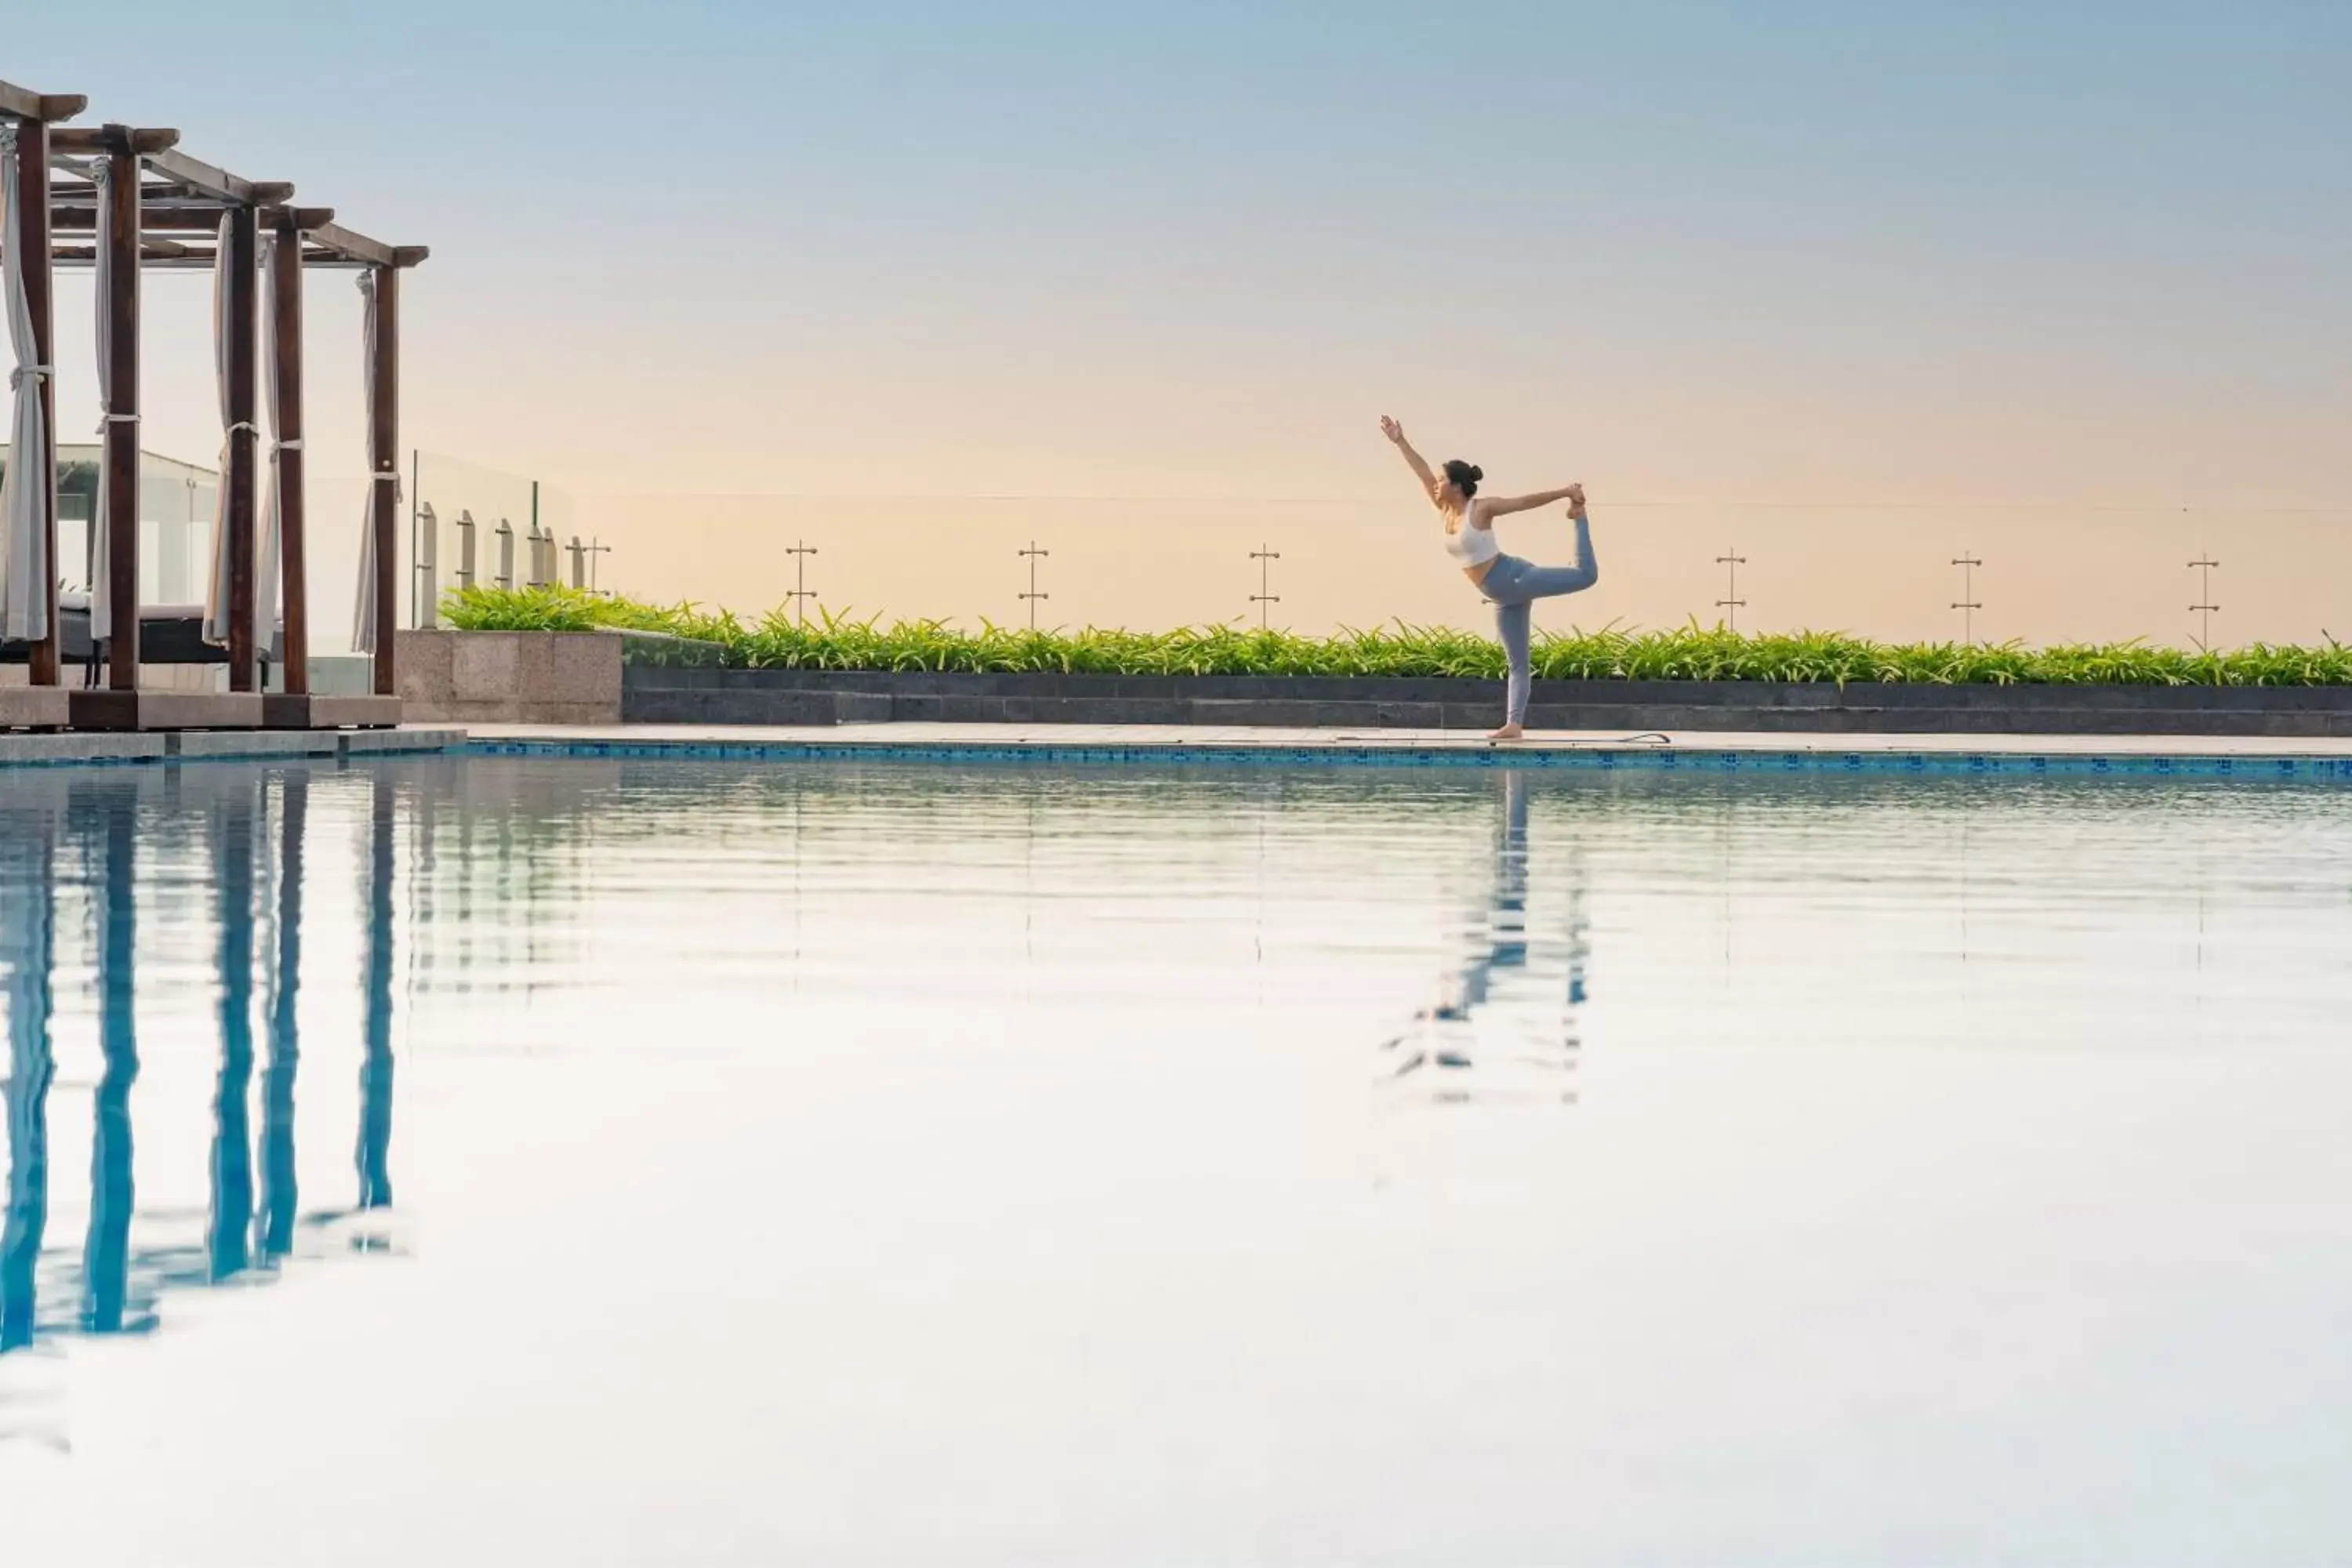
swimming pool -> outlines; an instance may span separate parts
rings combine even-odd
[[[0,985],[9,1034],[6,1237],[0,1252],[0,1541],[23,1563],[2311,1561],[2351,1539],[2352,1254],[2342,1107],[2352,1100],[2352,827],[2336,788],[2205,781],[684,762],[467,756],[289,768],[229,763],[0,774]]]

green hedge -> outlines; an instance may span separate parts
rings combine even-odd
[[[519,590],[473,588],[452,592],[443,602],[443,619],[460,630],[580,630],[612,627],[663,632],[720,644],[729,666],[876,670],[1500,678],[1505,667],[1500,647],[1484,637],[1446,628],[1406,626],[1316,637],[1209,625],[1155,633],[1105,629],[1033,632],[988,625],[972,633],[933,621],[865,622],[829,615],[803,626],[780,609],[748,626],[729,612],[706,612],[690,604],[669,607],[551,587]],[[2105,645],[1881,644],[1840,633],[1745,634],[1692,625],[1675,630],[1541,634],[1533,647],[1533,666],[1539,678],[1868,682],[2275,686],[2352,684],[2352,651],[2335,642],[2314,647],[2256,645],[2223,651],[2191,650],[2132,642]]]

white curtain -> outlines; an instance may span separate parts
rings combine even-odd
[[[0,487],[0,636],[16,641],[47,637],[55,566],[49,556],[48,521],[57,489],[53,450],[49,446],[40,390],[50,368],[37,363],[34,320],[25,274],[16,122],[0,123],[0,274],[14,362],[9,379],[14,395],[10,457]]]
[[[97,498],[89,526],[91,531],[89,605],[92,639],[101,641],[112,637],[112,608],[110,519],[112,468],[108,450],[116,423],[136,424],[136,416],[114,413],[111,374],[111,205],[109,194],[113,169],[110,158],[95,159],[90,174],[97,188],[96,284],[96,335],[101,418],[98,429],[100,441]]]
[[[375,505],[378,485],[396,482],[396,473],[373,473],[364,496],[352,647],[354,652],[373,654],[377,639],[375,582]],[[367,438],[372,447],[375,421],[376,353],[378,312],[375,274],[372,269],[360,271],[357,281],[363,299],[363,377]]]
[[[215,353],[216,400],[224,434],[220,458],[212,548],[212,562],[205,603],[204,639],[216,645],[226,645],[229,639],[230,563],[226,528],[230,486],[230,458],[235,428],[231,426],[227,372],[226,292],[232,257],[233,215],[225,213],[218,229],[213,311]]]
[[[260,248],[261,323],[260,351],[263,369],[264,421],[272,445],[260,511],[261,527],[255,584],[257,637],[263,650],[273,651],[278,648],[279,582],[281,574],[281,487],[279,467],[284,452],[301,444],[278,439],[275,289],[272,269],[277,237],[265,237]]]

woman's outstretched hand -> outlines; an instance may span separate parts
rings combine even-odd
[[[1567,488],[1568,514],[1572,520],[1584,521],[1587,513],[1586,500],[1583,488],[1580,483],[1574,483]]]
[[[1405,438],[1402,427],[1392,416],[1382,415],[1380,420],[1380,426],[1382,435],[1393,444],[1403,445]]]

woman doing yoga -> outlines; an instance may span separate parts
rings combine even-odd
[[[1498,632],[1508,660],[1506,722],[1488,738],[1507,741],[1522,736],[1531,681],[1529,647],[1532,601],[1580,592],[1597,582],[1597,564],[1591,540],[1584,495],[1580,485],[1512,498],[1477,498],[1483,469],[1457,458],[1445,462],[1441,477],[1411,446],[1397,420],[1382,416],[1381,432],[1398,447],[1444,518],[1446,552],[1461,564],[1465,575],[1496,608]],[[1502,552],[1492,529],[1493,519],[1564,500],[1575,525],[1578,564],[1546,568]]]

